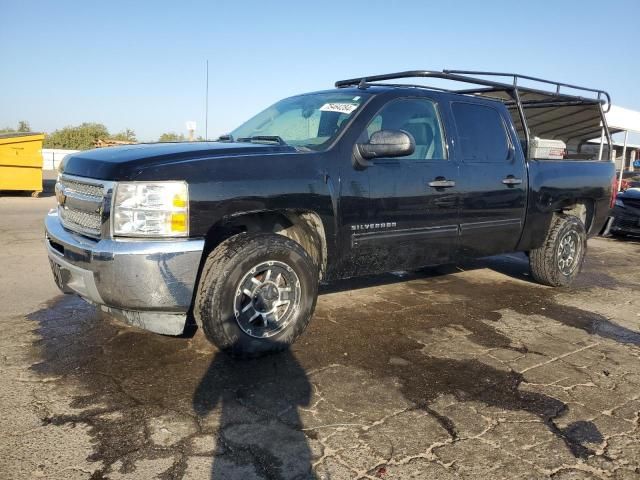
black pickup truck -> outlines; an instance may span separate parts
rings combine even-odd
[[[600,156],[610,138],[603,112],[610,99],[606,92],[511,74],[456,71],[414,71],[337,81],[335,89],[296,96],[277,102],[216,142],[145,144],[79,152],[65,158],[56,187],[58,207],[46,216],[46,238],[50,262],[58,286],[66,293],[75,293],[121,320],[159,333],[180,335],[191,318],[220,349],[237,356],[254,356],[288,347],[304,330],[313,313],[320,281],[455,262],[462,259],[520,251],[529,254],[532,275],[538,282],[555,287],[569,284],[581,269],[589,235],[599,232],[611,212],[615,164],[580,153],[582,145],[595,137],[601,137]],[[388,82],[411,77],[429,78],[467,86],[460,90]],[[553,86],[548,89],[519,86],[525,81]],[[589,93],[586,97],[563,93],[560,88]],[[508,83],[495,80],[509,75]]]

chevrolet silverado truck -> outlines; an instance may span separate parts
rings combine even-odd
[[[604,112],[610,102],[607,92],[518,75],[486,72],[420,70],[337,81],[334,89],[285,98],[213,142],[143,144],[85,151],[65,157],[56,186],[58,206],[46,216],[46,245],[55,280],[63,292],[76,294],[118,319],[161,334],[180,335],[192,320],[220,350],[241,357],[252,357],[286,348],[304,331],[315,309],[319,283],[349,277],[418,268],[510,252],[528,253],[533,278],[546,286],[567,286],[581,270],[589,236],[600,231],[611,211],[615,170],[612,161],[602,159],[603,143],[611,143]],[[592,138],[601,138],[599,158],[591,158],[580,149]],[[413,77],[456,85],[453,89],[405,83]]]

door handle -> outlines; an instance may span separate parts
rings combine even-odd
[[[428,183],[429,186],[435,188],[448,188],[455,187],[456,183],[456,182],[451,180],[447,180],[443,177],[437,177],[435,180]]]
[[[522,184],[522,179],[516,178],[512,175],[508,176],[502,180],[502,183],[508,186],[513,186],[517,185]]]

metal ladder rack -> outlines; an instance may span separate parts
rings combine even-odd
[[[371,83],[406,78],[435,78],[490,87],[490,89],[473,89],[457,90],[447,89],[425,85],[405,85],[408,86],[447,91],[454,93],[483,93],[493,91],[502,91],[509,92],[514,90],[556,97],[561,101],[571,99],[575,101],[590,102],[596,101],[602,104],[611,105],[611,98],[608,92],[603,90],[579,86],[526,75],[510,73],[446,69],[442,71],[416,70],[360,77],[335,82],[335,86],[339,88],[356,85],[360,88],[367,88]],[[562,87],[597,94],[597,98],[586,98],[561,92]],[[526,80],[554,86],[555,90],[545,90],[521,85],[520,80]],[[512,79],[511,83],[500,82],[476,77],[478,76],[508,77]],[[402,86],[398,84],[389,86]]]
[[[441,71],[415,70],[353,78],[334,82],[337,88],[356,86],[362,90],[372,86],[407,87],[422,88],[466,95],[480,95],[501,101],[511,108],[516,108],[522,127],[527,149],[530,143],[530,132],[524,108],[565,107],[580,105],[598,105],[600,114],[601,127],[601,142],[599,158],[601,158],[604,141],[606,137],[611,151],[611,137],[607,126],[605,114],[611,108],[611,96],[604,90],[591,88],[519,74],[511,73],[445,69]],[[463,89],[450,89],[420,85],[375,83],[408,78],[432,78],[475,85],[480,87]],[[563,92],[562,88],[590,93],[592,97],[584,97]],[[551,89],[536,88],[526,85],[522,85],[522,81],[533,82],[553,87]],[[501,77],[511,79],[508,83],[480,77]],[[523,100],[523,96],[531,97]]]

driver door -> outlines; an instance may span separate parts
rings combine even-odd
[[[422,266],[445,263],[453,259],[457,249],[458,231],[459,176],[457,163],[447,158],[448,149],[437,104],[433,100],[421,97],[396,99],[387,103],[374,117],[360,137],[358,143],[366,142],[374,132],[381,130],[403,130],[414,138],[416,146],[414,153],[405,157],[372,159],[367,171],[369,183],[369,222],[352,225],[352,247],[359,258],[366,259],[367,273],[418,268]]]

